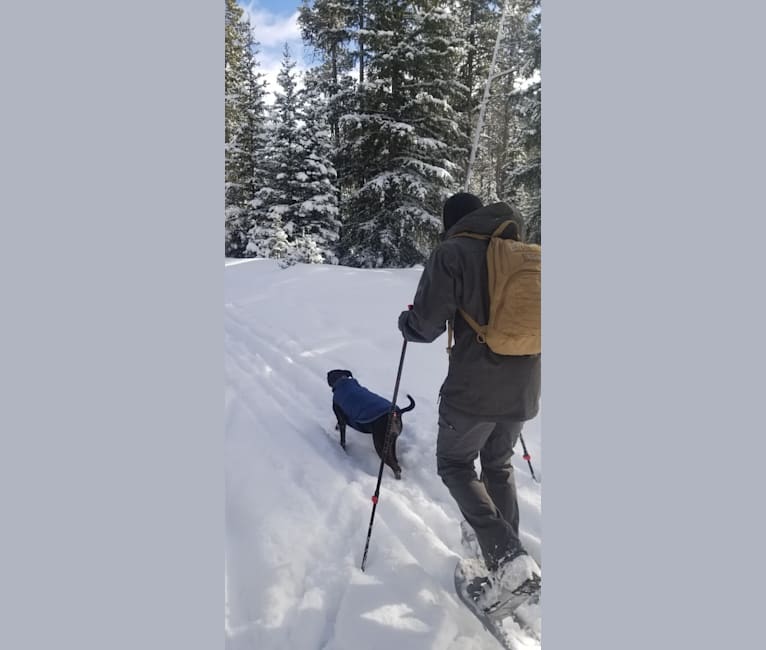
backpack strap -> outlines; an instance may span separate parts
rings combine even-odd
[[[512,220],[506,220],[493,232],[491,236],[492,238],[496,237],[500,237],[501,235],[510,224],[516,225],[516,222]]]
[[[483,343],[485,342],[485,329],[487,328],[481,326],[462,309],[458,307],[458,310],[469,325],[477,334],[476,338],[478,342]],[[451,355],[453,347],[454,329],[452,321],[448,321],[447,326],[448,342],[446,350],[449,358]]]
[[[481,326],[469,315],[461,308],[457,309],[466,321],[471,328],[476,332],[476,337],[478,342],[482,343],[486,342],[485,341],[486,326]]]
[[[495,229],[491,235],[484,235],[466,231],[457,233],[449,237],[468,237],[481,240],[489,240],[493,238],[500,237],[508,226],[512,224],[517,225],[515,221],[509,219],[503,222]],[[482,326],[475,320],[463,309],[459,308],[459,312],[468,324],[476,333],[476,338],[479,343],[484,343],[487,326]],[[453,329],[451,321],[448,325],[448,345],[447,349],[448,355],[451,354],[452,347]]]
[[[483,235],[466,231],[454,234],[449,238],[458,237],[468,237],[483,240],[489,240],[495,237],[499,237],[510,224],[515,224],[514,220],[506,220],[499,225],[491,235]],[[477,342],[485,343],[486,326],[482,326],[475,320],[463,309],[459,308],[459,312],[468,324],[476,333]],[[451,354],[452,342],[452,329],[451,324],[448,328],[448,354]]]

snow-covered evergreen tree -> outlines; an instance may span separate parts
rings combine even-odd
[[[286,266],[297,263],[318,264],[323,263],[327,261],[326,252],[321,249],[317,242],[316,236],[303,232],[295,238],[289,254],[286,260]]]
[[[541,205],[540,196],[540,23],[540,0],[507,0],[506,20],[479,147],[471,178],[470,190],[489,201],[506,200],[514,202],[520,209],[527,223],[527,235],[530,241],[540,242]]]
[[[339,190],[341,231],[338,249],[343,264],[367,266],[403,266],[423,261],[439,238],[441,205],[446,195],[463,188],[473,135],[503,8],[508,8],[503,39],[469,189],[487,201],[510,200],[518,205],[527,219],[530,238],[539,241],[540,219],[539,182],[540,159],[539,0],[305,0],[299,18],[305,42],[313,47],[321,60],[314,73],[316,85],[326,102],[323,111],[332,135],[328,156],[337,171],[336,186]],[[295,211],[284,208],[282,217],[292,245],[298,246],[303,226]],[[309,126],[302,143],[319,130]],[[301,195],[301,187],[295,187],[294,199]],[[308,180],[306,169],[297,180]]]
[[[507,196],[519,206],[527,222],[527,238],[537,243],[541,243],[541,81],[540,77],[541,25],[540,0],[524,0],[518,2],[513,18],[513,34],[517,37],[510,40],[511,56],[517,67],[515,86],[509,93],[511,120],[511,133],[506,159],[503,165],[500,185],[503,195]]]
[[[306,72],[304,89],[300,93],[299,116],[303,124],[300,130],[300,143],[303,155],[302,167],[296,172],[298,203],[293,217],[303,233],[312,242],[308,249],[315,247],[324,261],[337,262],[336,250],[341,224],[339,218],[337,175],[333,161],[334,156],[333,137],[328,119],[327,100],[322,91],[323,86],[322,69],[317,69]],[[312,260],[317,261],[318,255],[306,253]]]
[[[472,133],[478,118],[478,110],[489,68],[499,23],[498,4],[492,0],[458,0],[451,3],[465,41],[465,48],[460,59],[458,77],[460,81],[469,91],[462,104],[455,107],[461,114],[466,133]]]
[[[279,210],[269,210],[265,217],[258,218],[251,227],[248,234],[247,254],[250,256],[283,259],[291,258],[293,246],[286,230]]]
[[[338,199],[356,187],[354,176],[348,169],[353,162],[346,157],[345,146],[346,137],[341,126],[341,116],[355,112],[357,96],[355,79],[350,75],[358,56],[358,48],[354,45],[357,41],[361,10],[365,4],[356,0],[304,0],[299,17],[304,42],[313,49],[320,62],[312,71],[313,90],[322,95],[323,115],[332,135],[331,144],[326,156],[336,173],[333,183],[337,190]],[[331,260],[337,261],[340,239],[334,243]],[[339,202],[338,223],[344,222],[343,204]]]
[[[244,53],[244,44],[242,36],[241,23],[243,19],[243,10],[237,5],[235,0],[226,0],[225,5],[225,140],[226,144],[230,143],[237,128],[241,121],[240,101],[238,101],[242,80],[241,76],[242,68],[241,60]]]
[[[290,53],[289,48],[285,46],[282,65],[277,79],[279,86],[272,112],[272,121],[267,145],[264,150],[264,162],[267,172],[262,186],[257,193],[258,206],[255,224],[250,233],[250,251],[270,257],[280,257],[293,261],[316,262],[320,261],[337,262],[335,250],[339,234],[337,175],[332,160],[332,136],[327,120],[325,99],[321,92],[321,77],[317,71],[307,75],[304,90],[297,91],[297,76],[294,70],[296,64]]]
[[[298,113],[297,78],[294,69],[296,64],[286,43],[284,48],[282,64],[277,80],[279,86],[274,104],[271,108],[271,122],[268,134],[268,141],[263,151],[262,160],[265,170],[264,178],[256,196],[258,203],[255,218],[256,222],[250,232],[250,250],[257,250],[266,256],[281,256],[281,248],[272,252],[267,242],[278,243],[282,241],[280,231],[284,231],[289,238],[295,229],[296,205],[300,198],[298,187],[300,181],[296,176],[301,167],[303,156],[303,148],[299,132]]]
[[[498,73],[505,68],[507,61],[502,52],[492,72],[493,77],[490,81],[490,69],[499,29],[502,25],[506,34],[508,30],[507,15],[505,20],[501,17],[508,1],[490,2],[484,0],[466,0],[462,16],[469,36],[468,57],[464,62],[463,77],[471,88],[470,113],[470,130],[472,147],[476,147],[475,156],[469,173],[471,180],[467,189],[489,202],[500,200],[497,185],[497,152],[502,149],[503,134],[508,130],[507,118],[498,111],[498,100],[504,93],[498,89],[498,82],[506,79],[509,73],[502,74],[498,81]],[[491,93],[487,99],[485,92],[489,81]],[[477,128],[480,132],[477,138]]]
[[[225,255],[230,256],[240,256],[246,245],[246,225],[243,221],[245,202],[242,195],[239,170],[235,170],[236,165],[235,161],[241,154],[241,149],[238,144],[237,137],[244,122],[243,92],[246,86],[243,61],[245,54],[245,46],[243,12],[234,0],[226,0],[225,7]]]
[[[257,189],[262,181],[263,171],[259,164],[264,143],[265,81],[257,69],[257,48],[250,25],[242,11],[233,0],[226,0],[225,77],[225,191],[226,255],[237,257],[247,254],[248,233],[255,218],[253,202],[256,198]]]
[[[342,117],[347,137],[345,153],[357,187],[348,197],[343,246],[345,262],[372,266],[401,266],[424,262],[437,240],[441,225],[441,206],[446,195],[459,188],[460,162],[467,153],[467,139],[455,109],[465,91],[457,79],[458,60],[464,50],[455,16],[435,0],[368,0],[366,5],[369,20],[364,31],[367,81],[359,86],[359,111]]]
[[[349,48],[359,5],[358,0],[304,0],[299,12],[299,21],[304,41],[318,52],[324,62],[322,68],[323,72],[319,77],[321,91],[327,99],[326,117],[332,133],[334,148],[336,152],[340,147],[339,118],[343,111],[343,98],[348,96],[349,83],[346,74],[353,66],[353,54]]]
[[[413,25],[414,32],[412,52],[405,55],[406,60],[411,61],[403,84],[406,100],[401,112],[413,125],[415,132],[411,151],[402,157],[402,166],[419,173],[428,187],[428,196],[423,202],[423,210],[437,217],[437,228],[441,227],[441,207],[447,195],[460,188],[465,172],[465,162],[469,154],[469,143],[466,123],[458,108],[466,105],[471,90],[460,81],[458,70],[460,61],[466,54],[466,42],[460,31],[460,25],[455,14],[443,6],[443,2],[430,0],[416,3]]]

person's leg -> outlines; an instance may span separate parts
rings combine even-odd
[[[527,553],[519,539],[519,512],[516,491],[514,472],[511,462],[514,446],[522,430],[523,422],[506,421],[497,424],[480,452],[482,467],[482,480],[499,511],[513,532],[504,555],[498,558],[499,565],[494,572],[493,578],[481,598],[482,606],[490,605],[512,593],[515,599],[522,601],[539,593],[540,579],[541,572],[538,565]]]
[[[475,531],[488,569],[495,570],[500,559],[507,555],[517,537],[510,524],[504,519],[489,494],[485,485],[476,474],[474,463],[480,451],[495,428],[496,422],[489,422],[454,411],[441,402],[439,413],[439,431],[437,441],[437,469],[439,475],[457,504],[466,520]]]
[[[523,422],[501,422],[496,425],[480,452],[482,471],[481,478],[485,485],[489,494],[502,516],[510,525],[514,533],[513,543],[520,548],[521,544],[519,540],[519,515],[514,472],[511,462],[513,450],[523,426]]]

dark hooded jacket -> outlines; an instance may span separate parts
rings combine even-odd
[[[440,397],[446,405],[464,413],[490,418],[525,421],[534,417],[539,409],[541,366],[540,355],[520,356],[506,356],[493,353],[486,344],[479,343],[474,332],[457,310],[461,308],[482,324],[487,323],[489,307],[486,259],[487,240],[450,236],[465,231],[489,235],[506,219],[515,220],[523,239],[523,220],[516,209],[505,203],[494,203],[463,216],[447,233],[426,264],[417,289],[412,310],[401,313],[398,326],[406,340],[416,342],[431,342],[445,332],[447,320],[453,321],[455,341],[450,358],[448,374],[440,390]]]

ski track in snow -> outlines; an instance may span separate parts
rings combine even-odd
[[[318,265],[281,269],[271,260],[248,260],[225,266],[225,437],[226,489],[226,650],[431,650],[480,650],[500,647],[453,594],[453,571],[460,548],[459,511],[435,472],[435,446],[438,391],[447,369],[444,337],[429,345],[408,344],[398,402],[403,405],[409,392],[418,403],[414,411],[406,414],[398,448],[404,478],[397,482],[385,467],[365,573],[360,568],[379,465],[370,437],[348,429],[346,453],[340,446],[325,373],[332,368],[349,368],[362,384],[390,399],[402,342],[395,320],[414,294],[421,270],[364,270]],[[532,555],[540,562],[540,485],[532,481],[519,447],[514,460],[519,496],[523,541]],[[539,419],[526,424],[524,434],[538,477],[542,477]]]

